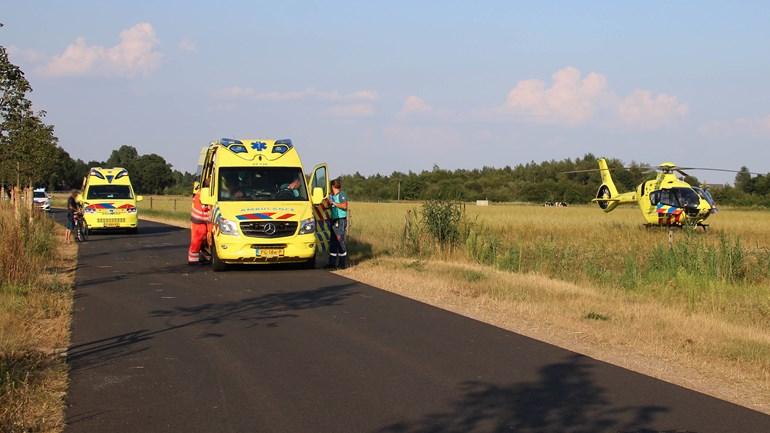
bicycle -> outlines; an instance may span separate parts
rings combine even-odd
[[[89,232],[87,225],[83,217],[83,212],[77,212],[73,214],[74,224],[74,228],[75,240],[79,242],[83,242],[87,241],[88,236]]]

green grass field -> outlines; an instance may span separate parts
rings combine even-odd
[[[669,231],[665,229],[650,229],[643,227],[640,212],[634,208],[622,208],[606,215],[595,207],[548,208],[531,205],[503,205],[484,207],[469,205],[465,207],[469,236],[452,253],[442,253],[428,240],[421,241],[424,246],[416,255],[460,261],[475,262],[507,271],[539,274],[566,281],[600,286],[610,290],[622,291],[629,296],[649,297],[665,302],[681,303],[694,311],[716,312],[739,322],[762,323],[770,330],[770,211],[727,209],[714,216],[709,233],[677,229],[673,231],[673,243],[669,244]],[[392,204],[356,203],[352,209],[351,238],[371,251],[371,255],[406,256],[402,240],[406,211],[419,211],[420,204]]]

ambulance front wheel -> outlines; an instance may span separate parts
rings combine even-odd
[[[306,261],[301,264],[301,268],[304,269],[315,269],[316,267],[316,259],[315,254],[313,257]]]
[[[220,272],[225,271],[227,267],[226,263],[222,262],[219,258],[217,253],[217,249],[216,245],[212,245],[211,252],[211,258],[212,270],[215,272]]]

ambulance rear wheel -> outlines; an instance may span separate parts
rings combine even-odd
[[[212,245],[211,252],[211,258],[212,270],[215,272],[220,272],[225,271],[227,267],[226,263],[222,262],[219,258],[217,254],[217,249],[215,245]]]

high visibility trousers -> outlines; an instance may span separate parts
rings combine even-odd
[[[346,242],[347,220],[343,218],[344,219],[337,219],[332,221],[332,232],[330,242],[330,258],[329,262],[332,267],[347,267],[347,253]]]
[[[206,239],[207,233],[207,224],[203,224],[191,223],[191,237],[190,246],[188,252],[188,263],[196,263],[200,261],[201,249],[202,245]]]

